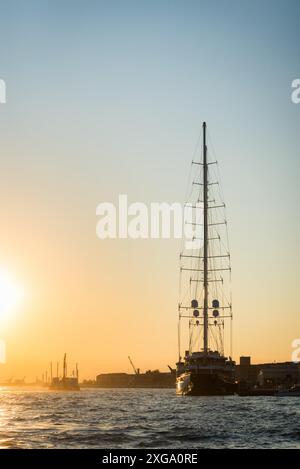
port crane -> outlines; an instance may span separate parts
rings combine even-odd
[[[138,375],[139,373],[139,369],[136,369],[129,355],[128,357],[129,361],[133,369],[135,374]]]

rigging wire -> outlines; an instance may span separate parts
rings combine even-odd
[[[208,224],[209,238],[217,237],[217,240],[210,240],[208,244],[208,253],[209,257],[208,261],[209,269],[209,292],[211,297],[218,299],[223,306],[231,305],[231,298],[229,303],[225,290],[227,285],[227,276],[221,278],[223,284],[218,283],[219,277],[215,269],[220,268],[230,268],[229,241],[227,222],[222,228],[212,225],[217,220],[226,220],[225,204],[224,207],[218,207],[208,211]],[[181,269],[180,270],[179,293],[180,301],[179,305],[185,305],[189,305],[188,299],[196,299],[203,302],[203,285],[201,289],[201,270],[203,249],[194,248],[188,252],[192,254],[189,262],[180,258]],[[192,165],[189,172],[188,185],[191,184],[190,190],[186,188],[185,204],[194,204],[202,199],[201,183],[203,176],[203,169],[202,165]],[[219,168],[218,164],[209,166],[208,171],[208,179],[211,183],[218,182],[218,184],[209,186],[209,200],[214,201],[212,205],[220,205],[224,204],[223,188],[221,181]],[[215,345],[220,352],[224,353],[224,342],[225,338],[224,325],[224,321],[219,317],[208,318],[214,322],[210,324],[209,331],[209,335],[211,346]],[[202,324],[197,325],[197,319],[193,317],[192,309],[188,306],[189,328],[189,348],[190,352],[195,348],[201,350],[201,338],[203,335],[203,329]],[[188,288],[183,290],[182,286],[187,275],[182,269],[182,267],[186,266],[186,262],[194,270],[189,279]],[[193,155],[193,161],[196,156],[199,148],[199,143],[201,136],[200,132]],[[216,253],[220,256],[224,254],[223,249],[228,256],[227,263],[224,257],[211,257]],[[214,157],[217,160],[209,132],[208,136]],[[230,348],[232,357],[232,333],[230,333]],[[182,239],[181,253],[185,252],[183,243],[186,240]],[[182,314],[179,307],[179,321]],[[196,186],[200,183],[198,192]],[[229,278],[231,275],[231,270],[229,270]],[[207,153],[209,158],[210,152]],[[216,327],[212,327],[215,323]],[[178,340],[180,345],[180,337]]]

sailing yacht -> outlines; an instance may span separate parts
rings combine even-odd
[[[80,389],[78,378],[78,367],[76,363],[76,376],[74,376],[74,372],[72,377],[68,377],[67,374],[67,363],[66,354],[64,354],[63,363],[63,376],[61,379],[58,375],[58,366],[57,369],[57,376],[51,379],[51,383],[49,388],[50,390],[61,391],[79,391]],[[52,371],[52,366],[51,369]]]
[[[226,289],[230,283],[230,277],[231,271],[227,232],[227,222],[225,216],[225,206],[220,185],[218,181],[216,161],[210,161],[208,153],[206,138],[207,129],[205,121],[202,127],[203,135],[202,156],[201,161],[192,161],[192,168],[195,168],[189,197],[186,204],[195,211],[191,219],[184,222],[197,228],[197,232],[193,239],[198,238],[199,242],[196,248],[188,249],[184,248],[180,255],[180,273],[181,277],[178,332],[179,357],[176,367],[176,392],[180,395],[233,395],[237,389],[235,378],[235,363],[231,358],[227,358],[224,352],[226,339],[231,344],[232,305]],[[228,320],[230,324],[229,339],[224,325]],[[181,347],[183,339],[188,343],[182,356]],[[197,212],[201,209],[201,223],[198,223]]]

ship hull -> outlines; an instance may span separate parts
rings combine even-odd
[[[78,386],[51,386],[50,385],[49,390],[54,391],[80,391],[80,387]]]
[[[80,389],[78,381],[78,379],[73,377],[64,377],[60,379],[56,377],[52,379],[52,382],[49,388],[50,390],[59,391],[79,391]]]
[[[192,373],[188,372],[176,378],[176,394],[181,395],[197,396],[232,395],[237,392],[237,386],[235,382],[222,374],[216,373]]]

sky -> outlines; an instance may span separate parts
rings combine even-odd
[[[13,1],[0,1],[0,76],[7,86],[7,103],[0,105],[0,208],[1,212],[0,265],[25,292],[21,303],[0,324],[0,338],[6,342],[6,364],[0,364],[0,379],[24,377],[32,381],[67,351],[71,368],[78,361],[81,378],[93,378],[100,372],[131,371],[128,354],[141,370],[158,368],[164,371],[177,360],[177,314],[180,240],[99,240],[96,235],[96,207],[101,201],[117,202],[119,194],[127,194],[130,202],[183,202],[194,148],[204,119],[217,156],[226,201],[232,261],[234,327],[233,356],[250,355],[253,362],[291,360],[292,340],[300,337],[300,320],[298,302],[299,262],[299,155],[300,105],[291,101],[291,82],[300,76],[299,49],[300,5],[297,0],[147,1]]]

